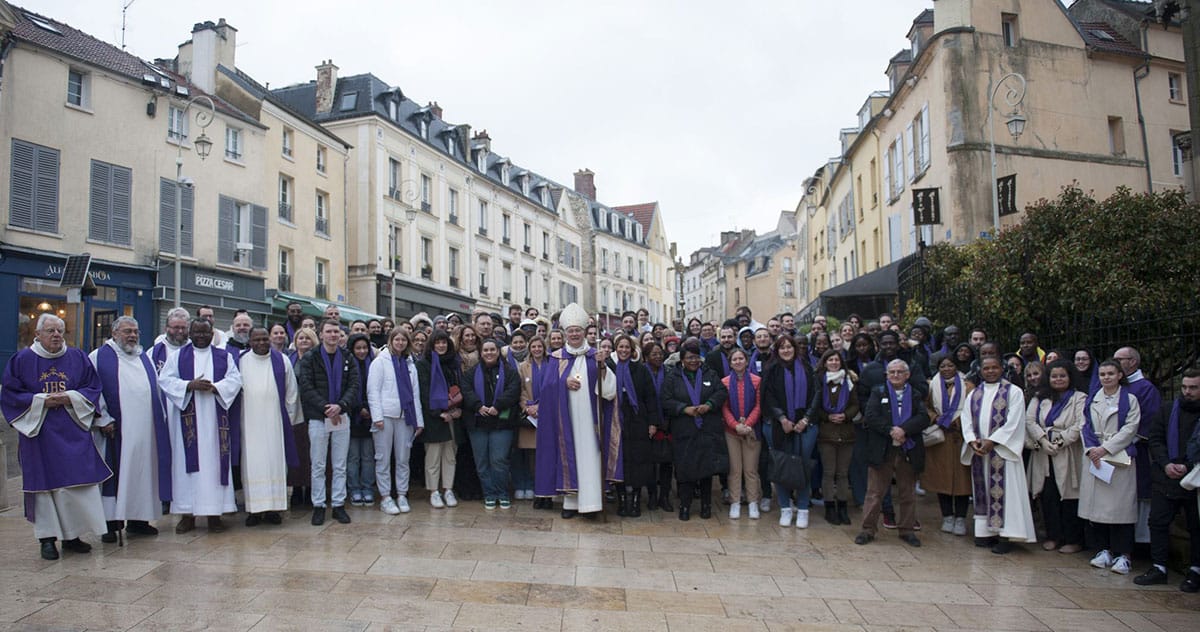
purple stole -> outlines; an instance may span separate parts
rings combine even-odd
[[[288,342],[293,343],[295,338],[295,334],[299,330],[291,324],[290,320],[285,320],[283,323],[288,336]]]
[[[448,409],[449,405],[449,387],[441,365],[442,360],[440,355],[431,349],[430,352],[430,370],[431,374],[429,398],[430,409],[434,411],[443,411]]]
[[[986,516],[988,528],[1003,529],[1006,498],[1005,473],[1005,461],[994,449],[985,457],[973,455],[971,465],[973,489],[974,516]],[[990,410],[986,426],[983,425],[981,406],[985,388],[983,384],[972,392],[970,402],[973,428],[977,439],[984,439],[1006,423],[1009,390],[1012,386],[1008,381],[1001,381]]]
[[[942,393],[941,398],[942,412],[937,420],[938,425],[944,430],[948,430],[958,410],[961,399],[963,388],[962,376],[956,371],[954,382],[954,394],[952,400],[949,394],[949,390],[945,386],[945,381],[939,376],[935,379],[942,380]]]
[[[791,371],[784,367],[784,379],[785,401],[788,409],[785,416],[796,415],[797,420],[802,416],[796,414],[798,410],[807,408],[807,398],[808,392],[807,373],[801,361],[797,358],[793,362]]]
[[[397,385],[398,398],[401,404],[407,425],[412,428],[417,428],[416,409],[407,356],[401,359],[390,353],[392,364]]]
[[[749,357],[748,366],[748,371],[755,375],[761,375],[761,362],[759,359],[759,352],[756,348]]]
[[[748,370],[740,379],[736,373],[730,374],[729,395],[728,401],[732,412],[736,419],[747,418],[757,405],[757,393],[752,381]],[[693,399],[698,399],[699,388]],[[689,384],[689,395],[691,395],[691,388]]]
[[[822,405],[825,412],[838,414],[843,413],[848,405],[851,390],[849,376],[843,378],[842,383],[833,385],[832,388],[839,390],[837,402],[832,405],[829,399],[829,392],[830,388],[829,384],[822,379],[823,384],[822,393]]]
[[[568,390],[566,386],[567,373],[577,358],[563,348],[550,354],[539,392],[539,420],[537,438],[535,481],[535,495],[544,497],[578,491],[578,476]],[[601,454],[602,479],[606,481],[623,481],[623,439],[613,403],[595,394],[599,377],[594,348],[586,352],[587,378],[583,386],[588,390],[595,427]]]
[[[274,378],[283,428],[283,434],[286,462],[289,467],[299,467],[299,459],[297,451],[290,417],[286,403],[286,368],[283,362],[284,357],[282,353],[272,348],[269,352],[271,359]],[[238,396],[235,405],[240,413],[241,400],[245,392],[243,389]],[[240,464],[240,452],[233,454],[233,464]],[[237,364],[240,370],[240,363],[241,357],[253,352],[252,351],[237,358]]]
[[[898,427],[908,421],[912,416],[914,394],[910,385],[906,383],[903,390],[897,393],[891,383],[886,382],[886,391],[889,396],[892,427]],[[911,438],[907,438],[901,447],[906,451],[911,450],[915,445],[915,441]]]
[[[616,377],[618,392],[625,397],[635,414],[639,411],[639,405],[636,391],[631,376],[630,361],[622,361],[617,363],[616,370]]]
[[[681,379],[683,382],[689,395],[689,398],[693,406],[697,406],[701,405],[702,389],[702,379],[703,369],[696,370],[694,381],[689,381],[686,376],[686,372],[681,367],[680,372]],[[703,417],[697,416],[693,418],[697,429],[701,428],[703,423]]]
[[[113,475],[101,485],[102,496],[113,497],[117,496],[121,454],[121,438],[123,433],[119,378],[119,360],[116,352],[109,344],[104,344],[97,350],[97,371],[101,380],[102,392],[108,414],[117,424],[116,433],[106,441],[105,459]],[[158,461],[159,495],[161,501],[168,502],[172,500],[171,463],[171,453],[166,415],[157,380],[157,373],[150,359],[145,354],[138,354],[150,385],[152,415]]]
[[[1085,404],[1084,411],[1085,422],[1081,432],[1085,450],[1091,448],[1100,446],[1102,442],[1095,431],[1091,411],[1091,403],[1095,395]],[[1130,405],[1129,398],[1133,396],[1125,387],[1121,387],[1117,394],[1118,404],[1117,415],[1117,424],[1118,432],[1126,423]],[[1135,441],[1129,444],[1124,451],[1131,457],[1137,457]]]
[[[220,480],[223,486],[229,484],[229,473],[233,455],[240,451],[240,438],[237,425],[230,422],[231,417],[238,417],[239,401],[235,399],[228,410],[221,406],[220,399],[213,395],[217,410],[221,476]],[[198,442],[195,399],[199,394],[194,392],[181,414],[181,430],[184,446],[186,473],[194,473],[199,471],[198,455]],[[194,365],[194,346],[189,343],[180,349],[178,363],[180,378],[185,381],[195,380]],[[223,379],[228,369],[229,353],[218,347],[210,346],[212,356],[214,375],[212,379],[214,383]]]
[[[165,364],[168,356],[167,345],[165,342],[159,342],[152,347],[151,356],[155,372],[159,372]]]

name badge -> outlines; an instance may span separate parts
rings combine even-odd
[[[885,397],[881,399],[881,403],[885,404],[888,403],[889,403],[889,399]]]
[[[703,381],[703,386],[711,386],[711,382],[707,381],[705,381],[704,383]]]

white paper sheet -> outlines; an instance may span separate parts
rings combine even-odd
[[[1112,464],[1102,460],[1098,467],[1089,461],[1089,472],[1098,479],[1106,484],[1111,484],[1112,475],[1116,468]]]

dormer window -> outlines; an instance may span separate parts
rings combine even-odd
[[[419,131],[420,136],[424,139],[428,139],[429,125],[427,120],[423,116],[419,121],[418,125]]]
[[[399,113],[398,110],[398,101],[394,99],[389,99],[387,103],[388,111],[388,115],[391,120],[397,121]]]
[[[511,179],[511,170],[509,165],[506,163],[501,166],[501,181],[504,186],[509,186]]]
[[[528,175],[524,175],[521,179],[521,187],[523,195],[528,197],[530,194],[530,179]]]
[[[915,30],[911,42],[911,54],[914,61],[920,53],[922,44],[921,39],[921,34],[919,30]]]
[[[550,197],[549,187],[543,183],[540,189],[540,200],[543,206],[550,207],[551,202]]]
[[[478,171],[482,172],[486,172],[487,168],[487,151],[481,148],[477,150],[476,159],[476,166]]]

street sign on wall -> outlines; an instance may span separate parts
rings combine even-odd
[[[919,226],[941,224],[939,189],[935,188],[914,189],[912,191],[912,205],[914,216],[914,225]]]

